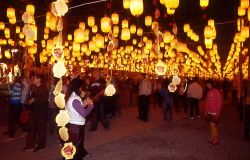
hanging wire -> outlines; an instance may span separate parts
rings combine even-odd
[[[100,1],[89,2],[78,5],[70,7],[69,6],[69,10],[72,9],[76,8],[87,5],[99,3],[109,1],[107,0],[98,0]]]

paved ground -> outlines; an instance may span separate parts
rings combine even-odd
[[[175,120],[170,124],[163,122],[161,110],[157,108],[151,108],[150,121],[147,123],[142,122],[137,119],[137,112],[136,108],[133,108],[122,110],[121,114],[116,118],[112,120],[112,128],[108,130],[104,130],[102,126],[99,127],[97,132],[92,132],[86,131],[86,147],[92,154],[94,160],[218,160],[250,160],[250,143],[243,140],[243,124],[238,119],[238,114],[235,109],[226,103],[223,109],[221,121],[219,125],[220,135],[220,144],[217,146],[212,146],[207,143],[208,137],[208,127],[204,119],[196,119],[192,120],[186,119],[186,115],[182,113],[175,113]],[[0,134],[0,150],[1,160],[57,160],[61,159],[59,153],[60,148],[57,143],[57,139],[55,135],[48,135],[48,144],[46,149],[44,152],[36,153],[29,153],[21,152],[21,148],[23,147],[25,138],[18,138],[10,142],[4,142],[5,137]],[[4,131],[1,127],[0,131]],[[91,158],[87,157],[86,160]]]

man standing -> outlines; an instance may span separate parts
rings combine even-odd
[[[148,114],[150,101],[150,97],[152,90],[152,86],[151,81],[147,78],[146,74],[141,75],[143,76],[143,80],[141,82],[139,86],[139,98],[138,103],[139,115],[139,119],[143,120],[141,121],[147,122],[148,120]]]
[[[196,76],[193,80],[193,81],[189,86],[187,92],[187,96],[189,100],[190,117],[190,119],[194,119],[194,109],[195,111],[196,117],[199,118],[200,118],[199,105],[199,100],[202,98],[203,90],[201,86],[198,82],[198,78]]]
[[[45,150],[44,149],[46,144],[46,127],[47,109],[49,93],[46,87],[46,83],[44,83],[44,77],[41,75],[35,75],[33,80],[34,88],[31,95],[30,99],[28,100],[28,104],[30,104],[30,109],[31,111],[30,118],[28,126],[28,133],[26,141],[26,145],[23,150],[26,151],[35,151],[33,152]]]

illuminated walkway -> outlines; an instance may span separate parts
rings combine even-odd
[[[191,120],[187,119],[185,114],[181,113],[175,113],[175,119],[172,124],[168,124],[162,121],[162,114],[160,109],[156,108],[151,108],[150,121],[147,123],[142,122],[137,119],[137,108],[132,108],[123,110],[118,117],[112,120],[111,129],[105,130],[100,125],[97,132],[92,132],[86,131],[86,147],[92,154],[94,160],[177,160],[250,160],[250,143],[243,140],[243,124],[238,119],[238,114],[235,109],[226,103],[226,104],[223,108],[222,116],[219,127],[220,129],[220,144],[217,146],[212,146],[207,143],[208,135],[208,126],[204,119],[197,119]],[[18,138],[10,142],[3,142],[6,137],[0,136],[0,148],[1,160],[61,160],[59,153],[60,148],[57,143],[57,139],[55,135],[48,135],[48,143],[45,151],[37,153],[29,152],[22,152],[21,149],[23,147],[25,138]]]

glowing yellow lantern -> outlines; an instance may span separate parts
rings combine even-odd
[[[24,34],[21,32],[20,31],[19,37],[20,39],[24,39]]]
[[[16,22],[16,17],[11,18],[9,20],[10,24],[15,24]]]
[[[143,29],[142,28],[138,28],[137,30],[137,34],[138,36],[142,36],[143,34]]]
[[[91,28],[92,27],[95,25],[95,18],[93,16],[89,16],[88,19],[88,24]]]
[[[203,8],[207,7],[209,4],[209,0],[200,0],[200,6]]]
[[[166,8],[174,9],[178,8],[179,4],[179,0],[165,0],[165,4]]]
[[[123,5],[124,9],[129,9],[130,7],[130,0],[123,0]]]
[[[26,13],[27,11],[30,15],[34,15],[35,11],[35,9],[34,5],[29,4],[29,5],[26,6]]]
[[[74,42],[79,43],[83,43],[84,41],[84,30],[80,29],[76,29],[74,32]]]
[[[69,42],[70,41],[71,41],[73,37],[72,38],[72,34],[68,34],[67,38]]]
[[[99,32],[98,31],[98,26],[96,25],[95,24],[92,28],[92,32],[95,33]]]
[[[81,46],[79,43],[75,43],[74,41],[73,46],[73,51],[76,52],[80,52]]]
[[[131,34],[135,34],[136,32],[136,26],[135,25],[131,25],[130,28],[130,30]]]
[[[112,23],[114,24],[118,24],[119,22],[119,15],[117,13],[113,13],[111,16]]]
[[[125,41],[126,41],[130,39],[130,32],[129,28],[123,28],[121,32],[121,39]]]
[[[249,0],[240,0],[240,6],[245,9],[247,9],[249,6]]]
[[[241,31],[241,37],[245,38],[243,39],[249,38],[249,27],[245,26],[244,26]]]
[[[159,26],[158,22],[154,21],[152,24],[152,30],[155,31],[155,30],[158,31],[159,30]]]
[[[190,29],[190,25],[188,24],[184,24],[184,25],[183,29],[186,34]]]
[[[9,28],[5,28],[4,31],[5,36],[6,38],[10,38],[10,29]]]
[[[208,25],[212,27],[215,27],[215,23],[213,19],[209,19],[208,21]]]
[[[85,30],[85,26],[86,27],[84,22],[80,22],[79,24],[79,28],[83,30]]]
[[[89,41],[89,30],[87,29],[84,30],[84,35],[85,41]]]
[[[163,39],[164,43],[170,43],[173,39],[173,35],[170,35],[172,34],[168,31],[167,31],[163,33]]]
[[[248,21],[250,21],[250,6],[247,10]]]
[[[130,11],[133,16],[140,16],[143,12],[144,9],[143,0],[130,0]]]
[[[134,38],[132,42],[134,46],[135,45],[137,44],[137,40],[135,39]]]
[[[89,41],[89,50],[91,51],[95,51],[96,45],[94,41]]]
[[[100,35],[97,35],[96,40],[96,47],[100,48],[104,48],[104,37]]]
[[[128,20],[124,19],[126,20],[122,20],[122,28],[128,28],[129,25]]]
[[[15,17],[15,9],[13,8],[7,8],[7,17],[10,19]]]
[[[4,22],[0,22],[0,30],[4,30],[5,26],[5,23]]]
[[[119,31],[119,26],[114,26],[113,29],[113,33],[115,37],[118,37]]]
[[[7,59],[10,59],[11,58],[11,54],[9,50],[5,50],[4,55]]]
[[[151,26],[152,24],[152,17],[150,16],[146,16],[145,19],[145,25],[147,26]]]
[[[238,8],[238,16],[244,16],[246,12],[246,10],[240,6]]]
[[[107,33],[109,33],[111,30],[111,23],[112,25],[111,20],[109,17],[103,17],[101,20],[101,28],[102,32]]]
[[[205,38],[212,38],[214,34],[213,32],[213,28],[210,26],[206,26],[204,30],[204,34]]]
[[[44,39],[47,40],[49,38],[49,34],[44,34]]]
[[[150,50],[151,49],[153,45],[152,40],[147,40],[146,43],[146,49]]]
[[[175,13],[175,9],[167,8],[167,14],[172,15]]]

